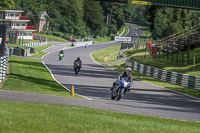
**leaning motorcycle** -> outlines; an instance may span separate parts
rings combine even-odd
[[[123,79],[121,79],[119,83],[116,84],[118,85],[114,85],[116,86],[112,89],[111,94],[111,99],[113,100],[117,99],[115,100],[120,100],[123,95],[127,89],[131,87],[131,83],[129,82],[127,82]]]
[[[64,56],[65,55],[60,53],[59,56],[59,57],[60,62],[63,58]]]
[[[79,70],[80,72],[81,64],[78,62],[76,62],[74,68],[75,74],[78,74]]]

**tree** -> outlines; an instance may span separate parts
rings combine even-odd
[[[103,12],[105,20],[104,22],[106,27],[107,27],[108,36],[110,36],[112,34],[116,34],[117,30],[121,28],[124,24],[125,17],[124,16],[124,9],[126,5],[126,4],[117,3],[101,2],[101,6],[102,6],[104,12]]]
[[[140,5],[136,5],[128,4],[126,8],[124,9],[125,15],[125,17],[127,21],[131,21],[142,25],[146,25],[147,23],[147,18],[146,20],[147,16],[147,7]]]
[[[87,26],[94,35],[99,35],[104,29],[104,19],[103,12],[102,8],[99,3],[101,3],[96,1],[91,1],[85,0],[84,5],[84,21],[85,21]]]
[[[0,9],[8,9],[6,10],[11,9],[15,9],[15,4],[13,0],[3,0],[1,1],[0,2]]]

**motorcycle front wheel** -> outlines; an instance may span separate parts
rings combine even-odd
[[[115,89],[112,89],[111,92],[111,98],[113,101],[116,97],[115,93]]]

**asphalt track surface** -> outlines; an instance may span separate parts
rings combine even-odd
[[[65,50],[65,56],[62,61],[59,61],[57,56],[58,52],[51,53],[47,56],[45,56],[44,61],[53,74],[56,79],[63,85],[69,89],[73,84],[75,87],[75,91],[76,93],[89,98],[93,100],[88,103],[93,104],[88,106],[90,107],[99,108],[121,112],[129,113],[133,113],[160,117],[176,119],[183,120],[189,120],[200,121],[200,100],[174,92],[170,90],[143,82],[142,81],[134,80],[133,85],[130,92],[125,94],[120,101],[111,100],[109,88],[113,85],[112,84],[116,79],[119,73],[118,73],[98,64],[94,62],[90,55],[92,53],[101,49],[118,44],[120,42],[115,42],[110,44],[96,45],[90,46],[86,49],[83,47],[79,47],[71,49]],[[77,56],[81,56],[80,57],[83,63],[81,71],[78,75],[75,75],[73,69],[73,63]],[[80,104],[84,106],[84,102]]]
[[[109,110],[119,112],[135,114],[140,114],[149,116],[153,116],[165,118],[169,118],[181,120],[187,120],[200,121],[200,99],[192,98],[192,97],[180,94],[167,89],[144,82],[136,80],[133,81],[133,85],[130,92],[125,94],[120,101],[111,100],[110,96],[110,92],[109,88],[113,85],[112,84],[116,79],[119,73],[118,73],[96,63],[94,61],[91,57],[90,54],[101,49],[115,45],[120,44],[119,42],[115,42],[108,44],[94,45],[90,46],[86,49],[83,47],[77,47],[69,49],[64,50],[65,56],[62,61],[58,61],[58,50],[70,44],[54,42],[50,42],[55,45],[54,46],[45,50],[50,53],[42,59],[53,75],[58,82],[64,86],[70,89],[73,84],[75,87],[75,93],[83,96],[89,99],[77,99],[52,96],[47,95],[22,92],[7,91],[1,90],[0,93],[0,99],[3,100],[16,101],[29,102],[50,103],[57,104],[76,105],[89,107],[93,108]],[[83,63],[81,71],[78,75],[75,75],[73,69],[73,63],[77,56],[81,56],[80,57]]]

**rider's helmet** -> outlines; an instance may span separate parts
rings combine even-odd
[[[80,60],[80,57],[77,57],[77,60]]]
[[[130,75],[132,71],[131,67],[127,67],[126,70],[127,75]]]
[[[62,49],[61,48],[60,53],[64,53]]]

